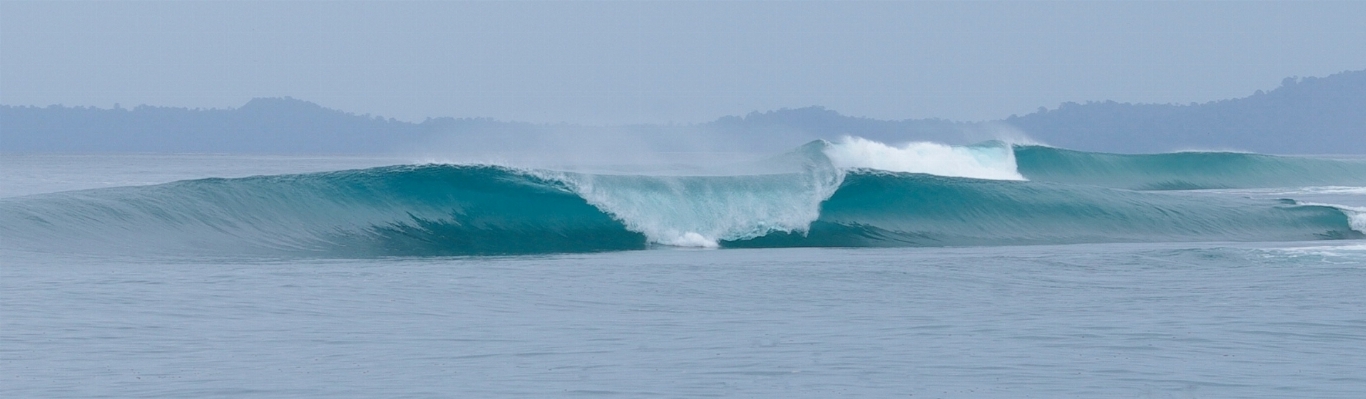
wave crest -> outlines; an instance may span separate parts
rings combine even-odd
[[[990,143],[974,146],[956,146],[927,142],[912,142],[894,146],[856,137],[846,137],[825,147],[824,152],[834,167],[845,169],[863,168],[894,172],[919,173],[942,176],[1000,180],[1026,180],[1018,171],[1013,149],[1002,143]]]

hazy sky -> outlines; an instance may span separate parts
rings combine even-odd
[[[1213,3],[829,3],[825,2],[695,3],[651,2],[610,3],[192,2],[125,3],[0,2],[0,103],[15,105],[150,105],[230,108],[256,97],[291,96],[341,110],[417,120],[430,116],[480,116],[522,121],[595,123],[696,122],[758,110],[821,105],[851,115],[890,119],[937,117],[961,120],[995,119],[1066,101],[1193,102],[1245,96],[1256,90],[1274,88],[1286,76],[1320,76],[1366,66],[1366,2]]]

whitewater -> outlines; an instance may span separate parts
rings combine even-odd
[[[927,142],[885,143],[850,136],[747,157],[715,157],[702,165],[540,166],[481,162],[414,162],[407,158],[159,155],[0,155],[0,397],[651,397],[1265,397],[1355,398],[1366,391],[1366,295],[1366,162],[1364,158],[1288,156],[1225,152],[1109,154],[997,141],[962,146]]]

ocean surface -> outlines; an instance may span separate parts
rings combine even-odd
[[[913,143],[896,146],[851,138],[710,165],[507,165],[374,157],[290,157],[203,155],[0,155],[0,398],[149,397],[908,397],[975,398],[1134,397],[1361,398],[1366,388],[1366,158],[1300,157],[1218,152],[1123,155],[994,142],[971,146]]]

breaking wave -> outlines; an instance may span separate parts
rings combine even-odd
[[[990,143],[970,147],[918,142],[897,147],[852,137],[835,143],[817,141],[770,160],[772,173],[706,176],[597,174],[478,165],[408,165],[307,174],[181,181],[153,186],[109,188],[0,199],[0,231],[5,249],[61,252],[198,253],[341,257],[522,254],[646,249],[656,245],[701,247],[882,246],[934,246],[1186,241],[1286,241],[1362,238],[1362,210],[1338,206],[1247,198],[1200,191],[1169,191],[1176,188],[1226,187],[1233,185],[1326,183],[1347,187],[1366,179],[1356,163],[1242,154],[1185,153],[1136,156],[1085,153],[1041,147]],[[1303,178],[1305,170],[1336,175]]]

